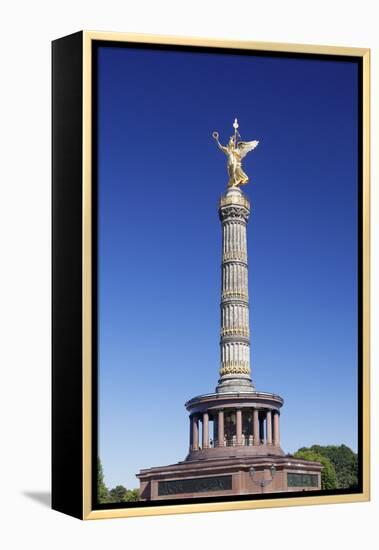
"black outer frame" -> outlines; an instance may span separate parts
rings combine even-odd
[[[55,40],[52,45],[53,139],[53,166],[52,170],[53,188],[52,202],[53,216],[53,284],[52,289],[53,321],[52,336],[53,340],[52,465],[52,508],[83,520],[83,426],[82,297],[83,172],[83,31]],[[359,179],[357,200],[358,216],[358,430],[359,466],[359,486],[354,490],[314,491],[309,495],[299,492],[291,492],[291,497],[362,493],[363,487],[362,379],[363,371],[362,327],[363,323],[362,276],[363,264],[362,251],[363,207],[362,198],[363,184],[362,171],[363,139],[362,108],[363,63],[361,57],[270,51],[234,50],[230,53],[265,56],[317,58],[354,61],[359,63],[359,156],[358,175]],[[287,494],[253,495],[188,499],[102,505],[96,503],[97,417],[97,195],[97,159],[94,153],[92,159],[93,184],[92,205],[92,237],[93,277],[92,298],[93,307],[92,326],[93,379],[92,390],[92,437],[93,441],[92,456],[92,510],[99,510],[179,504],[289,498]],[[112,41],[93,41],[92,89],[94,101],[92,131],[93,151],[96,151],[97,136],[96,111],[96,46],[129,47],[221,52],[219,48],[135,43],[116,43]],[[222,52],[229,52],[226,46]]]
[[[52,42],[52,508],[83,520],[83,500],[82,417],[83,413],[82,378],[82,149],[83,127],[83,33],[79,32]]]

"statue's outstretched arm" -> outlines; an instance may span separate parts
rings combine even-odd
[[[217,144],[219,149],[226,154],[228,154],[228,152],[227,147],[223,146],[220,142],[219,140],[219,136],[218,132],[213,132],[213,134],[212,135],[215,140]]]

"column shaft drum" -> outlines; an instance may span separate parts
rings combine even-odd
[[[247,243],[247,227],[250,211],[250,202],[239,188],[232,187],[220,198],[219,213],[222,229],[222,261],[221,312],[220,353],[220,378],[216,391],[220,393],[234,391],[255,391],[251,380],[250,357],[250,341],[249,318]]]

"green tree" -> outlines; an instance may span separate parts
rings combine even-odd
[[[139,494],[139,489],[135,488],[136,489],[128,490],[127,492],[126,501],[129,502],[139,501],[140,493]]]
[[[337,488],[347,488],[352,489],[358,487],[358,456],[350,448],[343,444],[338,446],[334,445],[322,446],[318,445],[314,445],[308,449],[304,448],[299,449],[299,451],[310,450],[329,459],[334,466],[337,478]]]
[[[108,490],[105,484],[103,470],[100,458],[98,458],[97,463],[97,499],[99,503],[104,503],[108,502],[109,494],[108,495]]]
[[[118,485],[110,490],[106,486],[104,481],[104,477],[103,468],[99,457],[97,463],[97,498],[99,503],[112,503],[133,502],[139,500],[139,489],[135,489],[127,490],[123,485]]]
[[[108,502],[116,503],[125,502],[131,502],[139,500],[139,490],[137,489],[127,490],[123,485],[119,485],[109,490],[109,497]]]
[[[117,485],[116,487],[112,488],[109,492],[109,502],[116,503],[121,502],[125,502],[126,500],[127,495],[128,491],[125,487],[121,485]]]
[[[333,465],[331,461],[326,457],[310,449],[302,448],[297,451],[294,455],[297,459],[298,458],[311,461],[319,462],[322,464],[321,479],[321,489],[333,489],[337,488],[337,478],[335,470]]]

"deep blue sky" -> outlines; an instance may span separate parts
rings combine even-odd
[[[99,443],[107,485],[139,486],[134,474],[141,468],[169,464],[185,458],[188,446],[188,418],[183,403],[193,396],[213,391],[218,380],[221,234],[216,205],[227,183],[226,158],[216,147],[210,133],[218,129],[223,143],[232,133],[232,122],[237,115],[243,140],[259,139],[259,147],[245,159],[244,167],[252,182],[243,188],[252,201],[252,213],[248,227],[249,273],[252,375],[258,390],[279,393],[285,400],[281,418],[282,446],[289,453],[304,445],[344,443],[357,449],[357,276],[356,198],[357,180],[357,66],[350,62],[328,61],[101,47],[98,55],[99,184]]]

